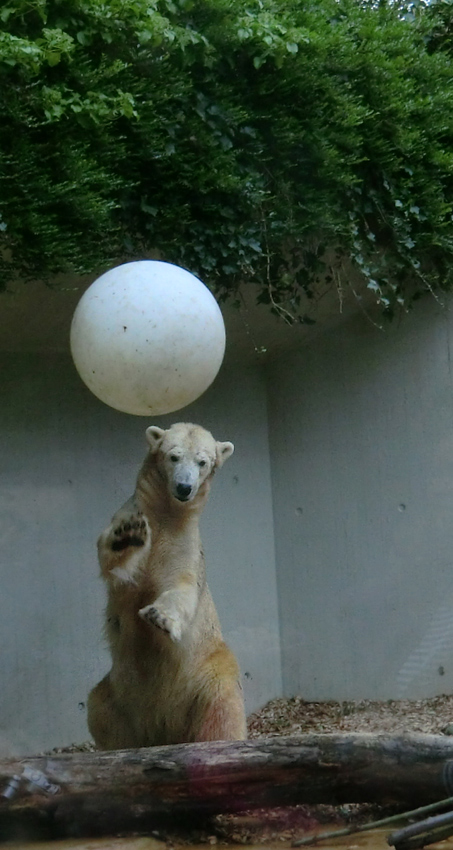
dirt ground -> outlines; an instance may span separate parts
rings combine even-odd
[[[453,695],[443,695],[432,698],[414,701],[406,700],[390,700],[383,702],[364,700],[356,702],[337,702],[309,703],[298,697],[290,699],[277,699],[270,702],[262,709],[249,717],[249,738],[258,738],[264,735],[270,736],[281,735],[296,735],[312,733],[357,732],[399,734],[405,732],[439,734],[453,734]]]
[[[255,739],[265,736],[287,736],[314,733],[355,732],[398,734],[406,732],[453,735],[453,695],[441,695],[433,698],[414,701],[404,700],[372,701],[368,700],[337,702],[306,702],[300,697],[285,699],[281,698],[270,701],[260,710],[250,715],[248,719],[248,738]],[[79,745],[75,744],[61,748],[55,748],[53,752],[95,751],[95,746],[90,740]]]

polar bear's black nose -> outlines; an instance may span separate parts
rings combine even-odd
[[[191,493],[192,489],[191,485],[179,483],[176,488],[177,495],[179,499],[184,500],[188,498]]]

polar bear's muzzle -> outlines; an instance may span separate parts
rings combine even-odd
[[[199,468],[196,464],[180,463],[172,470],[173,474],[170,480],[170,486],[171,492],[174,498],[181,502],[187,502],[192,500],[197,494],[200,484]]]

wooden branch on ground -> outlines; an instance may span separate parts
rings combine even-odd
[[[154,829],[163,819],[170,823],[181,817],[200,817],[261,807],[324,803],[333,804],[365,802],[402,805],[408,808],[436,801],[453,793],[453,739],[431,735],[406,735],[398,737],[366,734],[327,734],[295,737],[268,738],[239,742],[204,743],[108,752],[60,754],[0,761],[0,838],[18,834],[26,827],[48,836],[110,834]]]

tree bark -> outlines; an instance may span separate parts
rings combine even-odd
[[[134,750],[51,755],[0,761],[0,838],[21,835],[24,830],[46,836],[110,834],[153,829],[163,820],[170,822],[182,817],[207,816],[218,813],[297,804],[373,802],[414,808],[453,795],[453,740],[442,736],[426,735],[389,736],[360,734],[326,734],[262,739],[239,742],[202,743]]]

